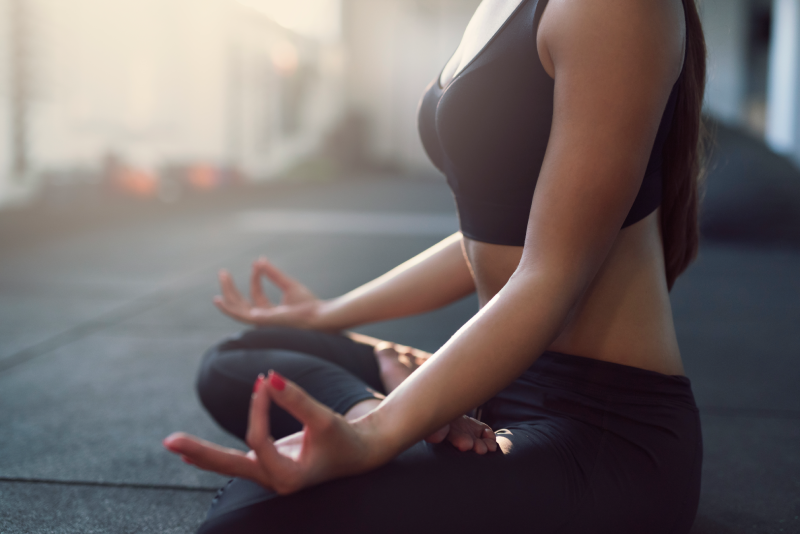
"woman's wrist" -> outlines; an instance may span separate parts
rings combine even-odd
[[[325,300],[319,300],[309,318],[308,325],[310,329],[331,332],[338,332],[348,327],[341,322],[336,320],[340,307],[338,302],[340,297],[337,298]]]
[[[378,410],[374,410],[350,423],[365,445],[364,466],[366,470],[374,469],[388,462],[403,450],[403,446],[390,431]]]

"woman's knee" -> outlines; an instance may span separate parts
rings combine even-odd
[[[205,353],[196,381],[196,387],[198,398],[205,409],[218,424],[234,435],[243,438],[246,430],[251,391],[252,386],[247,383],[255,380],[257,372],[250,381],[237,363],[236,353],[218,351],[218,347],[214,347]]]
[[[197,393],[202,403],[208,408],[207,401],[214,402],[222,389],[229,390],[231,383],[246,382],[255,371],[254,380],[259,371],[255,369],[249,369],[247,351],[257,350],[261,351],[273,348],[282,348],[292,337],[297,335],[296,330],[284,327],[267,327],[256,329],[250,329],[225,339],[207,350],[202,359],[196,382]]]
[[[219,389],[219,373],[215,367],[219,364],[220,355],[219,344],[207,350],[202,359],[198,372],[196,380],[196,389],[199,399],[206,409],[209,409],[209,403],[212,403]]]
[[[313,331],[282,326],[265,326],[245,330],[237,335],[228,338],[216,346],[219,351],[244,350],[255,350],[275,348],[292,350],[307,351],[309,342],[314,343],[322,333]]]

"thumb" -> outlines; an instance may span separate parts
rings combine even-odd
[[[333,419],[334,412],[316,400],[296,384],[286,379],[271,369],[268,379],[270,399],[285,410],[303,424],[312,429],[327,426]]]

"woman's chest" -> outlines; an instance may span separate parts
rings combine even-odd
[[[461,41],[456,51],[446,65],[441,74],[440,85],[445,86],[452,78],[460,73],[481,51],[525,0],[483,0],[472,17],[464,33]]]

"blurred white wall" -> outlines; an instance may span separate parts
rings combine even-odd
[[[364,112],[370,119],[372,128],[371,147],[378,158],[412,168],[434,170],[422,147],[417,130],[417,106],[425,88],[439,73],[458,45],[468,22],[480,2],[479,0],[343,0],[343,31],[347,53],[347,96],[350,107]]]
[[[45,45],[39,56],[46,64],[40,70],[46,77],[38,83],[42,95],[36,99],[35,145],[40,166],[53,167],[96,164],[106,152],[115,151],[139,166],[156,167],[165,158],[207,158],[217,160],[224,158],[224,79],[220,74],[225,67],[225,20],[230,17],[223,2],[211,0],[69,0],[38,0],[40,7],[38,18],[41,34],[37,40]]]
[[[30,149],[35,173],[52,170],[97,169],[109,153],[146,173],[155,173],[162,166],[199,164],[235,170],[254,180],[270,178],[316,148],[321,138],[342,113],[343,55],[336,35],[328,31],[323,38],[300,34],[275,22],[254,6],[231,0],[24,0],[29,9],[26,31],[33,46],[29,59],[33,90],[30,99]],[[9,181],[8,99],[8,21],[0,15],[1,66],[0,188]],[[10,5],[13,0],[0,0],[0,14]],[[302,0],[321,5],[331,0]],[[295,12],[305,4],[294,3]]]

